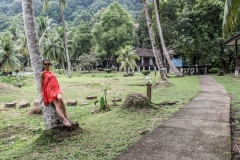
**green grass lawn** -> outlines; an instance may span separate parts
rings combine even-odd
[[[237,147],[236,149],[236,144],[239,148],[240,140],[240,91],[239,87],[240,85],[240,81],[239,77],[235,77],[234,75],[228,75],[224,76],[213,76],[213,78],[225,88],[228,92],[231,97],[231,105],[230,116],[232,143],[232,159],[239,159],[239,151]]]
[[[156,109],[148,109],[136,111],[131,111],[120,107],[120,103],[118,102],[119,106],[113,106],[110,111],[91,114],[91,111],[99,108],[98,103],[96,107],[93,103],[85,106],[80,106],[81,103],[89,102],[85,96],[95,95],[99,98],[102,94],[100,87],[93,87],[92,84],[99,83],[103,85],[105,82],[113,88],[109,90],[107,98],[110,105],[112,104],[111,100],[114,98],[113,93],[116,92],[116,98],[120,98],[124,100],[127,94],[135,92],[146,94],[146,77],[137,72],[134,77],[123,77],[124,72],[111,73],[97,72],[99,73],[83,74],[74,73],[73,77],[70,79],[63,75],[57,75],[63,94],[65,101],[68,99],[73,99],[78,101],[78,106],[67,106],[67,111],[71,120],[79,123],[83,131],[75,135],[69,136],[64,139],[58,138],[50,134],[44,134],[44,121],[42,115],[26,115],[30,108],[20,109],[5,109],[3,106],[5,102],[17,102],[25,100],[29,101],[33,107],[33,101],[38,98],[36,88],[33,77],[29,77],[25,86],[18,88],[8,85],[4,85],[8,88],[0,91],[0,115],[1,119],[0,128],[0,159],[55,159],[94,159],[98,160],[105,159],[111,159],[115,157],[143,136],[139,134],[144,130],[152,131],[163,121],[167,119],[192,99],[197,96],[200,90],[199,80],[199,76],[187,76],[180,78],[168,78],[173,85],[169,86],[162,86],[152,90],[152,101],[155,103],[178,101],[176,105],[163,107]],[[152,82],[160,81],[159,74],[157,78],[151,72]]]

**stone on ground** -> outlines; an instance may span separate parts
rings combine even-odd
[[[8,108],[12,108],[16,107],[16,103],[5,103],[5,107]]]
[[[77,101],[75,100],[67,100],[67,106],[76,106],[77,105]]]

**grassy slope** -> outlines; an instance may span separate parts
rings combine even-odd
[[[240,96],[239,87],[240,83],[240,79],[232,75],[228,75],[226,76],[213,76],[214,79],[219,83],[224,86],[224,87],[228,92],[232,99],[231,100],[231,110],[230,114],[231,119],[230,120],[231,126],[232,144],[232,159],[237,158],[238,160],[239,156],[239,151],[237,147],[235,146],[240,146],[240,123],[240,101],[239,103]]]
[[[139,133],[143,130],[152,130],[161,123],[161,121],[165,120],[197,95],[200,90],[199,81],[199,77],[195,76],[187,76],[182,78],[170,78],[169,81],[174,84],[170,87],[160,87],[152,91],[152,100],[155,104],[167,101],[180,101],[174,106],[170,106],[158,109],[154,109],[142,111],[134,111],[125,110],[119,107],[112,107],[111,111],[103,113],[90,114],[91,111],[97,107],[93,104],[83,106],[67,107],[67,111],[71,120],[79,122],[80,126],[84,130],[83,133],[62,140],[43,134],[44,126],[43,116],[30,116],[25,114],[30,108],[22,109],[11,109],[0,111],[0,115],[2,123],[0,123],[0,134],[1,138],[0,149],[0,159],[80,159],[109,159],[113,158],[130,145],[142,137]],[[113,96],[113,91],[117,92],[116,98],[120,98],[124,99],[128,93],[135,92],[146,94],[146,86],[132,86],[129,84],[145,84],[145,77],[138,73],[132,77],[122,77],[123,73],[113,74],[100,73],[96,74],[75,75],[70,80],[63,75],[58,75],[58,79],[64,94],[65,99],[74,99],[78,100],[78,104],[88,101],[84,98],[89,95],[94,95],[101,96],[101,88],[97,87],[92,87],[92,84],[97,83],[105,84],[103,83],[111,84],[112,90],[109,91],[108,98],[109,104]],[[23,99],[28,100],[32,104],[37,95],[33,78],[30,78],[25,86],[20,89],[9,86],[5,93],[0,92],[0,103],[12,101],[18,101]],[[152,74],[152,81],[158,81],[158,79]],[[28,140],[22,140],[23,137]]]

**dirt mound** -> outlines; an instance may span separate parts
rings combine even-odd
[[[27,113],[29,115],[38,114],[36,115],[41,115],[42,113],[42,107],[33,107],[35,108],[31,108]]]
[[[7,84],[5,84],[0,82],[0,95],[4,93],[10,93],[16,91],[16,89],[14,88],[15,87]]]
[[[153,104],[149,98],[142,94],[136,93],[130,93],[132,94],[128,94],[124,102],[123,103],[123,107],[126,108],[134,108],[132,109],[137,108],[153,108],[154,105]]]
[[[159,81],[155,82],[152,86],[152,88],[157,89],[155,88],[164,87],[169,87],[173,85],[173,84],[168,81]]]

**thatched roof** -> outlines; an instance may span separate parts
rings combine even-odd
[[[137,48],[135,49],[138,56],[141,57],[154,57],[154,53],[153,53],[152,49],[145,49],[141,48]],[[169,55],[175,55],[174,51],[172,50],[168,50]]]

